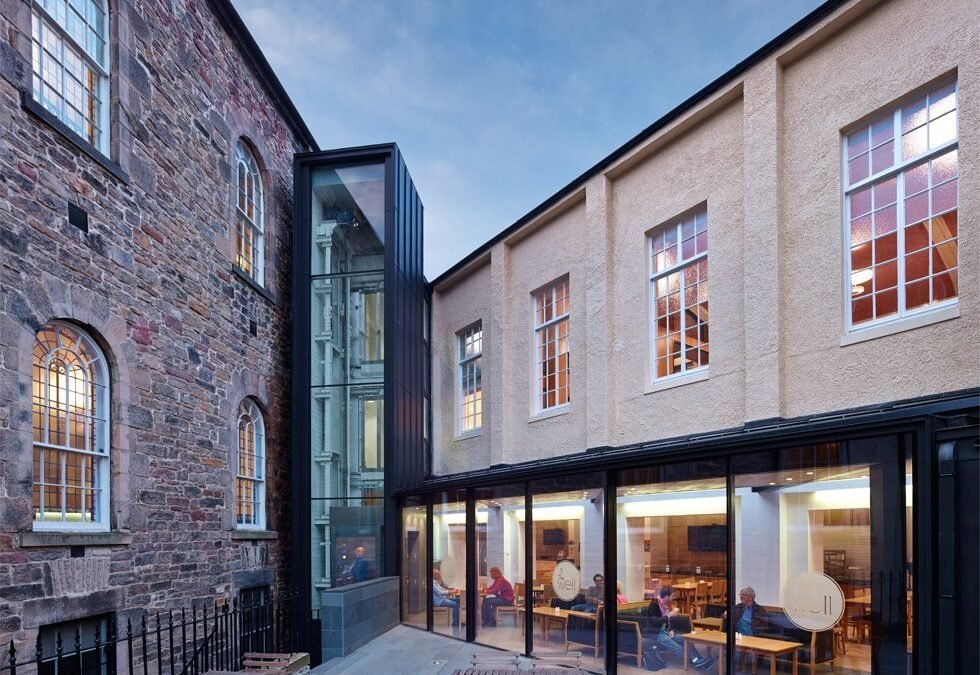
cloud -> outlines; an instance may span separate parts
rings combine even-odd
[[[642,129],[810,11],[820,0],[756,0],[610,3],[605,0],[500,0],[486,4],[462,0],[335,0],[233,0],[322,147],[329,148],[393,141],[400,145],[426,208],[426,274],[433,278],[541,202]]]

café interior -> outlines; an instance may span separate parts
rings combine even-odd
[[[877,672],[889,664],[911,662],[913,622],[912,601],[912,462],[893,438],[871,442],[832,443],[503,485],[446,491],[406,501],[403,510],[402,621],[446,635],[515,652],[580,652],[583,665],[591,672],[641,673],[656,664],[668,672],[684,672],[694,653],[717,658],[710,672],[818,672],[846,674]],[[813,572],[830,577],[839,591],[818,628],[806,631],[782,605],[787,592]],[[690,650],[685,664],[684,651],[666,648],[646,621],[648,609],[668,586],[674,590],[670,602],[676,642]],[[739,634],[724,620],[747,587],[766,620],[749,635]],[[616,606],[581,607],[597,573],[616,588]],[[562,598],[553,579],[557,564],[577,570],[579,598]],[[513,589],[513,600],[484,609],[494,567]],[[606,655],[606,621],[616,620],[616,659]],[[449,603],[437,598],[433,575],[449,593]],[[453,625],[453,602],[458,603],[460,625]],[[467,547],[468,513],[472,522],[472,544]]]

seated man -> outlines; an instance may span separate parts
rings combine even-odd
[[[481,612],[482,624],[486,627],[496,627],[496,607],[504,605],[512,606],[515,598],[513,588],[509,581],[503,576],[501,570],[497,567],[491,567],[489,571],[493,582],[490,586],[481,588],[482,601]]]
[[[593,578],[594,585],[587,590],[585,602],[571,606],[570,610],[577,611],[596,613],[598,606],[602,604],[604,599],[604,577],[600,574],[595,574]]]
[[[756,594],[753,588],[747,587],[739,592],[740,602],[733,608],[733,617],[735,625],[735,632],[744,635],[757,636],[765,632],[769,626],[768,614],[764,608],[755,602]],[[723,623],[722,630],[727,630],[727,611],[723,616]]]
[[[433,607],[447,607],[451,608],[452,616],[452,626],[459,626],[459,612],[460,608],[459,597],[459,589],[446,587],[442,579],[440,570],[434,568],[432,581]]]
[[[673,596],[673,588],[665,585],[658,591],[658,597],[651,602],[647,610],[647,623],[643,630],[642,650],[643,666],[649,670],[658,670],[664,666],[663,654],[671,654],[683,660],[684,648],[683,637],[670,628],[670,619],[678,614],[679,610],[670,606]],[[702,657],[696,648],[691,644],[689,651],[691,658],[690,664],[697,670],[709,670],[716,664],[717,657]]]

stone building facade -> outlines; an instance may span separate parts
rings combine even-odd
[[[48,35],[39,42],[68,58],[72,6],[88,6],[87,26],[97,28],[105,3],[4,0],[0,5],[0,451],[0,642],[36,639],[39,627],[102,613],[138,615],[146,610],[206,605],[253,587],[286,587],[289,384],[288,345],[293,153],[317,149],[313,138],[228,1],[109,0],[100,137],[79,133],[37,91],[39,66],[35,59],[39,18]],[[36,336],[47,327],[62,326],[85,336],[102,352],[108,367],[107,459],[95,457],[92,466],[107,470],[108,512],[98,517],[63,496],[53,524],[38,525],[49,507],[38,508],[37,407]],[[242,473],[257,476],[240,458],[240,408],[247,401],[265,424],[265,479],[250,484],[264,517],[242,519],[236,501]],[[253,160],[262,191],[251,219],[262,231],[262,245],[238,246],[240,145]],[[96,115],[96,102],[81,112]]]

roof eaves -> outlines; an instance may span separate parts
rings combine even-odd
[[[305,146],[307,150],[313,151],[320,150],[316,140],[258,45],[230,0],[208,0],[212,10],[241,51],[243,56],[266,89],[268,94],[298,138]]]

